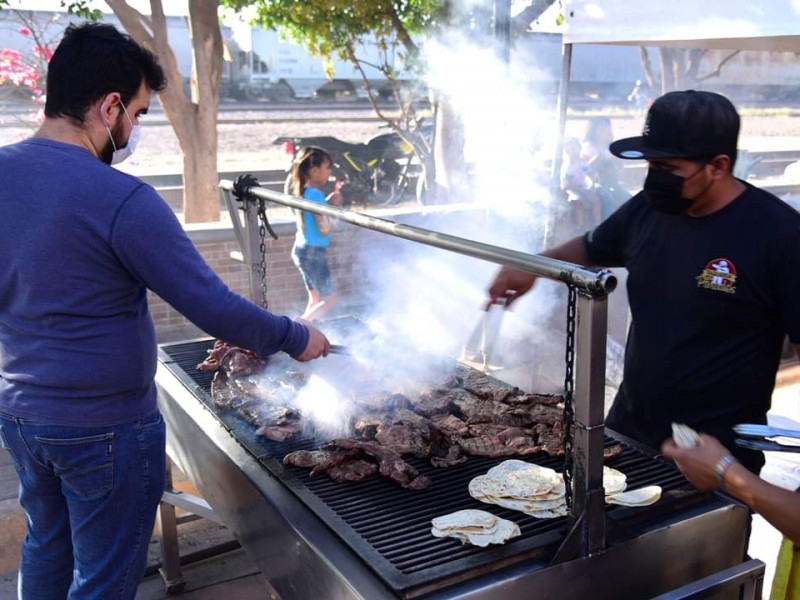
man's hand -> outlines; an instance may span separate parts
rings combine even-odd
[[[699,434],[698,445],[692,448],[679,448],[671,437],[664,442],[661,448],[662,455],[675,461],[678,467],[689,481],[699,489],[703,491],[719,489],[719,483],[715,468],[721,458],[731,453],[715,438],[705,434]]]
[[[486,306],[486,308],[493,304],[505,304],[506,307],[510,306],[515,300],[529,291],[537,278],[534,274],[524,271],[505,266],[498,273],[489,289],[489,295],[490,299]]]
[[[306,326],[309,332],[309,339],[305,350],[300,354],[293,357],[296,361],[305,362],[321,357],[327,357],[330,351],[330,343],[327,337],[316,328],[304,321],[298,320]]]

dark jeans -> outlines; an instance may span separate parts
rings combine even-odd
[[[19,578],[19,598],[35,600],[133,599],[145,569],[148,544],[151,536],[157,507],[165,486],[165,423],[157,411],[136,422],[106,427],[72,427],[45,425],[0,414],[0,441],[9,452],[20,479],[20,503],[27,516],[28,530],[23,542]]]
[[[335,292],[335,285],[333,281],[327,258],[327,248],[312,246],[300,246],[294,245],[292,252],[293,263],[298,267],[307,290],[318,290],[322,298],[326,298]]]

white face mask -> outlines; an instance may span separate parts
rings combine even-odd
[[[122,162],[132,155],[139,140],[141,129],[141,125],[134,125],[127,112],[127,110],[123,103],[119,101],[131,125],[131,132],[127,144],[123,147],[118,149],[115,143],[109,127],[106,124],[106,129],[109,135],[114,150],[112,156],[110,164],[115,165]]]

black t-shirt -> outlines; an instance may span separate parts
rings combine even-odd
[[[800,342],[800,215],[780,199],[748,184],[745,192],[724,208],[706,217],[670,216],[652,209],[640,192],[585,237],[590,260],[595,264],[628,268],[627,288],[632,317],[625,357],[624,380],[607,419],[607,425],[656,449],[671,434],[670,423],[679,422],[718,437],[752,470],[763,464],[762,454],[744,451],[734,445],[732,426],[738,423],[765,423],[785,333],[794,344]]]

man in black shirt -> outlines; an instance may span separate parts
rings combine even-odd
[[[668,93],[655,101],[648,113],[642,136],[612,142],[609,150],[620,159],[647,159],[649,168],[643,189],[593,230],[541,254],[578,264],[628,268],[627,288],[632,318],[626,351],[623,381],[605,422],[607,426],[655,449],[669,436],[671,422],[679,422],[718,437],[747,468],[757,473],[763,464],[763,455],[734,445],[732,426],[738,423],[765,423],[785,334],[800,352],[800,215],[780,199],[733,177],[740,118],[731,102],[719,94],[692,90]],[[506,267],[500,270],[489,290],[490,300],[510,303],[530,289],[536,279],[532,274]]]

